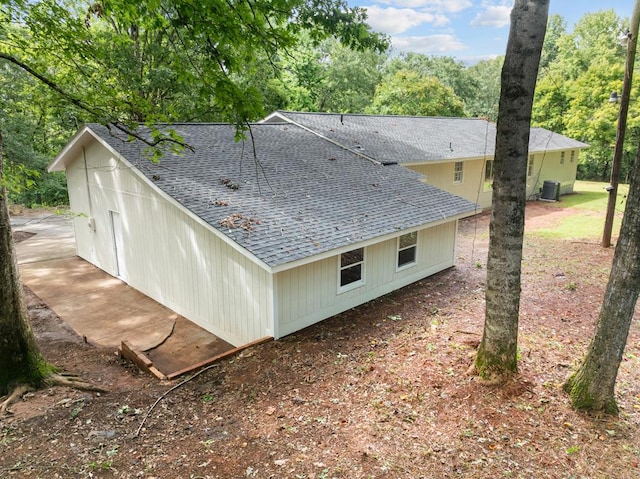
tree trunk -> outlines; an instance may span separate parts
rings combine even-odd
[[[475,363],[475,368],[480,376],[486,379],[499,381],[517,372],[517,344],[519,309],[521,286],[521,268],[526,196],[526,176],[532,105],[539,64],[547,23],[549,0],[516,0],[511,15],[511,28],[501,78],[501,91],[497,126],[494,168],[493,203],[490,225],[490,240],[487,270],[486,303],[484,332]]]
[[[595,333],[582,364],[563,386],[570,395],[572,405],[576,408],[617,414],[618,410],[614,394],[615,383],[620,363],[622,358],[640,289],[640,203],[640,145],[635,162],[621,230],[616,246],[612,267]]]
[[[9,217],[6,188],[3,186],[2,163],[2,136],[0,131],[0,396],[7,394],[15,387],[19,385],[39,386],[52,370],[39,351],[29,323],[22,287],[20,282]]]

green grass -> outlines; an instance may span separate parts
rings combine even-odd
[[[605,213],[609,195],[605,188],[609,183],[585,181],[576,181],[573,194],[562,196],[559,203],[553,203],[558,207],[565,208],[569,207],[574,208],[590,210],[596,212]],[[627,195],[629,189],[628,185],[619,185],[618,190],[618,203],[615,208],[623,213]]]
[[[559,202],[549,204],[559,208],[571,208],[582,211],[561,220],[558,224],[551,228],[542,228],[534,230],[530,234],[541,237],[568,240],[583,239],[597,242],[602,236],[604,221],[609,194],[605,189],[608,183],[576,181],[573,194],[562,196]],[[628,185],[620,185],[618,189],[618,197],[612,232],[614,237],[618,235],[628,192]]]

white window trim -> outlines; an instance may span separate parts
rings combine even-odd
[[[416,266],[418,262],[418,234],[416,231],[416,239],[414,244],[403,248],[400,247],[401,236],[405,236],[404,234],[397,238],[396,264],[396,273]],[[399,256],[400,252],[411,248],[415,249],[414,259],[413,261],[400,266],[398,264]]]
[[[341,258],[342,254],[337,256],[338,268],[337,278],[338,290],[338,294],[341,294],[363,286],[365,283],[365,274],[366,252],[366,248],[363,247],[363,257],[362,261],[355,263],[349,265],[344,267],[341,266]],[[361,279],[343,286],[341,284],[341,274],[342,270],[351,267],[361,264]],[[345,251],[346,254],[350,251]],[[353,248],[356,249],[361,249],[359,248]]]
[[[462,161],[458,161],[454,162],[453,183],[454,184],[459,185],[457,184],[462,184],[464,180],[464,162]],[[461,165],[461,168],[459,172],[460,174],[460,180],[456,180],[456,174],[458,173],[456,170],[457,165]]]
[[[486,160],[484,169],[483,178],[483,191],[486,192],[493,190],[494,174],[493,168],[494,166],[494,160]],[[487,169],[491,170],[490,171],[490,178],[487,178]]]

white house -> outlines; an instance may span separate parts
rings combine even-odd
[[[419,174],[396,164],[379,162],[334,143],[292,123],[273,121],[267,124],[252,125],[245,141],[235,142],[235,128],[219,124],[177,124],[164,127],[175,131],[188,146],[179,154],[167,151],[157,164],[148,160],[148,145],[115,129],[93,124],[82,127],[50,165],[50,171],[66,171],[71,209],[79,214],[74,221],[78,255],[237,347],[265,337],[278,338],[454,265],[457,219],[476,213],[478,205],[421,181]],[[140,128],[138,135],[149,136],[150,131]]]
[[[278,111],[265,118],[264,123],[286,121],[302,127],[338,144],[382,163],[398,163],[423,175],[425,182],[478,204],[483,208],[491,207],[496,125],[482,118],[458,118],[316,113]],[[527,171],[527,194],[530,199],[542,194],[546,181],[557,185],[559,195],[573,192],[580,150],[588,147],[588,145],[542,128],[531,128],[529,147],[529,161]]]

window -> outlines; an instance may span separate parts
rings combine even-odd
[[[417,232],[413,232],[411,233],[405,234],[399,237],[398,242],[398,254],[397,267],[400,268],[414,264],[416,261],[417,239]]]
[[[455,162],[454,169],[454,183],[462,183],[463,179],[463,162]]]
[[[533,176],[534,170],[535,159],[535,155],[531,155],[529,156],[528,171],[527,176]]]
[[[493,160],[487,160],[485,164],[484,187],[484,191],[489,191],[492,189],[493,179]]]
[[[575,152],[576,154],[575,150],[572,150],[571,152],[570,159],[570,163],[574,163],[575,159]]]
[[[364,284],[363,283],[364,249],[365,248],[359,248],[340,255],[340,288],[342,289],[348,287],[348,289]]]
[[[560,160],[560,164],[563,165],[565,161],[565,153],[563,150],[561,153]]]

